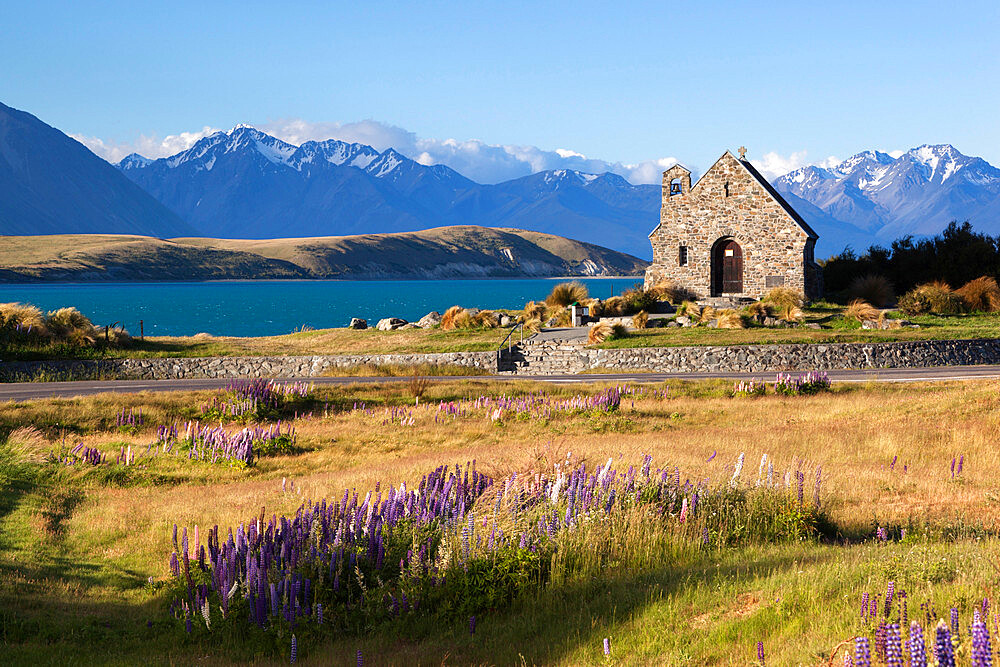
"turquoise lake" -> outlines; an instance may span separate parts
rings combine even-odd
[[[346,326],[352,317],[366,318],[372,326],[383,317],[399,317],[413,322],[434,309],[441,312],[453,305],[490,309],[522,307],[527,301],[544,299],[553,286],[568,279],[488,279],[480,280],[404,281],[257,281],[0,285],[0,302],[27,302],[47,311],[74,305],[99,326],[120,322],[136,336],[142,319],[145,335],[191,335],[201,332],[217,335],[258,336],[287,334],[301,327],[324,328]],[[580,278],[594,297],[604,298],[622,292],[643,279],[639,277],[620,278]]]

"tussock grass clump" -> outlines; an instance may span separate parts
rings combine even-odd
[[[693,301],[684,301],[677,309],[677,316],[686,316],[696,321],[700,319],[702,310],[701,306]]]
[[[971,312],[1000,312],[1000,287],[994,277],[982,276],[967,283],[955,291],[964,303],[967,310]]]
[[[653,288],[646,290],[640,285],[627,290],[621,295],[624,303],[624,310],[623,315],[635,314],[643,310],[648,311],[662,300],[661,294],[657,289]]]
[[[717,313],[717,326],[721,329],[742,329],[746,328],[746,322],[743,316],[735,310],[730,309],[726,309]]]
[[[575,302],[581,303],[588,299],[589,293],[586,286],[578,282],[575,281],[567,283],[563,283],[556,285],[546,299],[545,303],[550,306],[565,307],[570,305]]]
[[[771,305],[758,301],[743,307],[742,311],[745,316],[758,322],[758,323],[762,323],[766,317],[772,316],[773,313]]]
[[[762,300],[762,302],[771,306],[776,315],[782,319],[789,321],[794,321],[803,317],[801,309],[804,303],[804,297],[802,293],[794,289],[783,287],[776,287],[769,291]]]
[[[599,316],[606,317],[617,317],[625,315],[627,305],[623,296],[612,296],[602,302],[600,309]]]
[[[643,329],[647,328],[649,320],[648,313],[644,310],[634,315],[632,319],[633,325],[636,329]]]
[[[465,308],[456,305],[447,309],[443,315],[440,325],[440,329],[445,331],[459,329],[466,329],[471,327],[472,317]]]
[[[606,323],[597,323],[590,327],[588,334],[588,344],[595,344],[602,343],[610,337],[612,333],[612,329],[610,325]]]
[[[45,325],[45,320],[40,309],[30,304],[12,303],[2,303],[0,307],[0,326],[4,331],[5,337],[18,336],[40,340],[48,339],[50,335]]]
[[[881,313],[869,303],[861,299],[853,299],[843,311],[843,316],[848,319],[853,319],[859,322],[874,320],[879,320]]]
[[[611,326],[611,334],[610,339],[619,339],[624,338],[628,336],[628,328],[624,325],[619,323]]]
[[[965,311],[965,302],[948,284],[941,281],[935,281],[919,285],[901,297],[898,304],[901,311],[910,316],[931,313],[942,315],[954,315]]]
[[[548,309],[544,302],[530,301],[525,306],[523,310],[523,317],[525,321],[534,320],[544,320]]]
[[[888,279],[880,275],[871,274],[853,279],[848,289],[848,297],[853,300],[861,300],[878,307],[887,307],[892,303],[894,295],[892,285]]]
[[[491,329],[499,326],[499,318],[493,311],[483,310],[471,317],[471,326],[482,329]]]
[[[716,319],[718,315],[718,311],[714,308],[709,305],[701,310],[698,320],[699,324],[707,324],[711,322],[711,320]]]

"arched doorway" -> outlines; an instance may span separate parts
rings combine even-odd
[[[731,238],[722,238],[715,243],[712,254],[712,296],[743,292],[743,254],[740,245]]]

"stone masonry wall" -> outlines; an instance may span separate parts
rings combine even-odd
[[[542,342],[524,346],[523,359],[528,363],[517,371],[530,375],[574,374],[589,370],[671,372],[720,372],[735,373],[851,369],[910,368],[963,365],[1000,364],[1000,339],[946,341],[915,341],[879,343],[797,344],[773,345],[711,346],[617,349],[591,349],[563,342]]]
[[[265,357],[229,357],[122,359],[87,361],[62,361],[8,362],[0,363],[0,381],[16,381],[31,378],[43,373],[54,379],[65,377],[79,378],[152,379],[206,378],[307,377],[316,377],[333,368],[350,368],[368,364],[406,366],[427,364],[444,366],[451,365],[477,368],[488,374],[494,373],[497,367],[496,352],[459,352],[455,353]]]
[[[768,193],[764,188],[728,151],[706,172],[693,188],[684,186],[684,168],[675,167],[664,173],[660,224],[650,236],[654,258],[646,273],[646,286],[669,280],[691,291],[699,298],[712,297],[712,249],[718,240],[731,238],[740,245],[743,255],[743,293],[731,295],[761,298],[767,292],[766,277],[771,276],[783,278],[783,285],[811,296],[818,294],[815,278],[805,274],[813,265],[808,235]],[[670,195],[670,181],[681,178],[681,194]],[[679,246],[687,246],[687,266],[679,266]]]

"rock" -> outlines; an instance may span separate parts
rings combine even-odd
[[[360,318],[352,318],[350,323],[349,328],[359,330],[363,330],[368,328],[368,323],[366,319]]]
[[[552,318],[546,322],[545,325],[547,327],[555,327],[557,324],[557,320],[554,318]]]
[[[407,321],[399,318],[384,318],[377,323],[376,328],[380,331],[389,331],[398,329],[407,324]]]
[[[422,328],[431,328],[439,325],[442,319],[442,315],[436,311],[432,311],[421,318],[417,323],[418,326]]]
[[[678,322],[673,320],[670,320],[666,322],[665,327],[670,328],[679,328],[682,326]]]
[[[420,325],[413,323],[408,323],[398,327],[398,330],[421,329],[422,328]]]
[[[501,314],[499,318],[499,327],[507,327],[512,325],[513,321],[511,317],[505,314]]]
[[[881,324],[878,320],[866,320],[862,322],[862,329],[871,330],[878,330],[883,328]]]
[[[806,328],[818,330],[822,329],[822,326],[818,323],[812,322],[814,323],[808,323],[804,324],[805,329]]]
[[[713,318],[708,322],[707,326],[710,328],[718,328],[718,320],[717,318]]]
[[[692,323],[690,317],[681,315],[675,318],[674,322],[678,325],[683,326],[688,326]]]
[[[766,327],[773,327],[778,326],[779,319],[771,316],[766,316],[763,320],[763,325]]]

